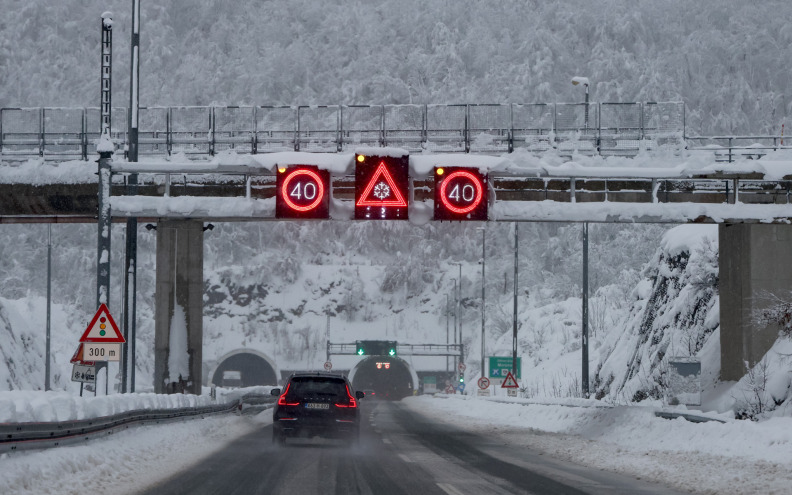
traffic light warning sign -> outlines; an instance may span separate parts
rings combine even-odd
[[[84,343],[124,343],[125,341],[109,311],[106,304],[102,303],[97,312],[81,337],[79,342]]]

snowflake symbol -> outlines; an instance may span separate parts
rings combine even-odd
[[[374,187],[373,194],[377,199],[383,200],[389,196],[391,192],[390,188],[385,182],[380,182]]]

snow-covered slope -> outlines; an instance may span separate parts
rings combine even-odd
[[[713,386],[720,372],[719,315],[717,248],[717,226],[688,225],[676,227],[666,233],[654,257],[644,268],[643,277],[631,295],[633,299],[632,307],[622,325],[623,331],[611,332],[600,348],[600,356],[594,383],[597,397],[635,401],[650,398],[660,400],[664,399],[668,382],[668,359],[674,357],[696,357],[702,361],[702,379],[706,387]]]

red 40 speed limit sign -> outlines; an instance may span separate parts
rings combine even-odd
[[[276,180],[276,218],[319,219],[329,219],[329,200],[330,192],[328,171],[319,169],[315,166],[301,165],[292,166],[279,168]]]
[[[435,181],[434,194],[434,220],[475,220],[484,221],[488,220],[487,176],[482,174],[478,169],[466,167],[436,167],[434,177]]]

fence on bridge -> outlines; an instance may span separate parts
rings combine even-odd
[[[245,154],[285,151],[350,151],[359,146],[397,146],[410,151],[500,153],[523,149],[533,153],[555,149],[562,153],[580,152],[586,154],[633,156],[643,149],[684,146],[685,108],[682,102],[631,103],[403,105],[264,106],[143,107],[139,113],[139,154],[166,154],[211,155],[228,150]],[[100,129],[100,108],[49,108],[0,108],[0,152],[5,160],[38,156],[48,159],[88,159]],[[112,137],[121,150],[127,148],[127,109],[114,107],[112,117]]]

